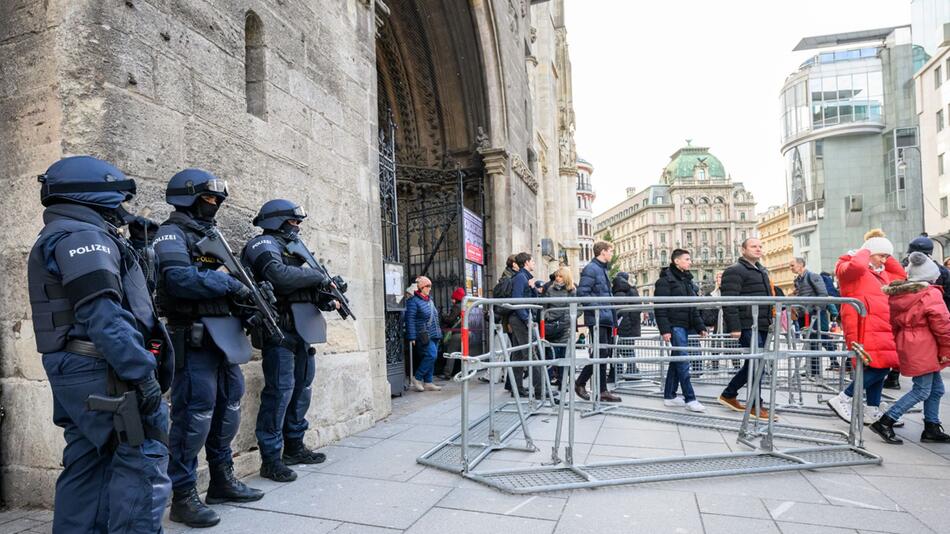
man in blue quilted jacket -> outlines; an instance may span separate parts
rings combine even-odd
[[[583,269],[577,289],[577,297],[612,297],[611,284],[608,273],[610,262],[613,256],[613,244],[603,241],[597,241],[593,247],[594,259]],[[612,329],[616,323],[613,309],[601,309],[585,311],[584,321],[593,335],[594,328],[599,328],[599,337],[600,343],[612,343]],[[584,400],[589,400],[589,395],[586,390],[586,386],[593,373],[592,365],[587,365],[578,376],[575,387],[575,393]],[[600,397],[603,402],[621,402],[621,398],[607,390],[606,364],[601,364],[599,368],[599,375],[601,392]],[[600,358],[610,357],[612,349],[600,349]],[[597,325],[595,313],[599,313],[599,327]]]

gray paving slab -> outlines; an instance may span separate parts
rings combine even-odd
[[[554,529],[556,522],[541,520],[442,508],[437,507],[430,510],[406,531],[406,534],[426,534],[441,533],[464,534],[506,533],[528,534],[550,534]]]
[[[888,497],[888,492],[882,491],[860,476],[855,474],[831,473],[820,471],[802,473],[811,483],[830,503],[835,505],[895,511],[904,511],[895,501]]]
[[[331,445],[318,450],[326,455],[326,461],[320,464],[298,464],[290,467],[296,471],[318,471],[326,469],[330,466],[349,458],[362,454],[362,449],[358,448],[340,446],[336,445]]]
[[[356,434],[357,437],[368,438],[387,439],[412,427],[412,425],[403,423],[398,423],[391,421],[384,421],[378,423],[371,428]]]
[[[539,450],[531,453],[515,450],[499,450],[491,454],[490,458],[495,459],[525,462],[550,463],[553,444],[553,441],[541,440],[534,440],[534,444]],[[576,461],[586,456],[591,448],[591,444],[579,443],[575,443],[574,456]],[[562,441],[559,451],[559,457],[563,458],[565,453],[564,451],[565,441]]]
[[[682,450],[679,435],[674,426],[669,431],[602,428],[596,439],[596,443],[608,445],[633,446],[649,448]]]
[[[681,444],[686,455],[698,455],[715,454],[728,453],[732,452],[732,448],[724,442],[717,443],[686,441],[682,441]]]
[[[334,534],[398,534],[404,531],[401,530],[390,529],[379,527],[375,527],[361,524],[351,523],[344,523],[331,532]]]
[[[858,531],[851,529],[794,523],[777,522],[782,534],[857,534]],[[869,531],[863,531],[870,533]]]
[[[53,526],[52,522],[46,522],[41,525],[36,527],[32,527],[31,529],[25,532],[32,534],[52,534],[53,530]]]
[[[867,481],[898,504],[901,508],[910,512],[915,517],[937,532],[950,531],[950,507],[947,502],[950,497],[950,480],[898,478],[878,478],[867,478]]]
[[[722,443],[726,443],[727,441],[721,432],[717,430],[695,427],[683,426],[679,426],[678,430],[682,440],[697,442]],[[735,435],[731,434],[728,441],[735,441]]]
[[[748,475],[662,482],[645,484],[644,487],[651,487],[668,490],[690,491],[699,494],[731,495],[735,496],[778,499],[807,503],[827,503],[824,497],[798,472],[764,474],[762,475]]]
[[[877,477],[891,477],[925,479],[950,479],[950,461],[946,461],[944,465],[930,465],[920,464],[916,465],[908,464],[902,464],[885,461],[882,465],[874,466],[858,466],[852,468],[854,472],[866,478]]]
[[[770,519],[756,519],[743,517],[725,516],[709,514],[703,514],[702,519],[705,534],[782,534],[776,524]]]
[[[425,467],[416,462],[417,457],[432,447],[435,443],[422,443],[405,441],[393,439],[388,439],[380,443],[364,450],[364,454],[355,455],[321,469],[320,472],[387,480],[406,481],[420,472]]]
[[[680,456],[683,454],[681,449],[663,448],[664,449],[654,448],[595,444],[590,447],[589,455],[594,456],[607,456],[618,457],[623,459],[638,458],[646,458],[676,456]]]
[[[928,465],[950,465],[950,461],[940,455],[923,448],[918,444],[907,442],[900,446],[887,444],[881,441],[879,437],[870,432],[866,432],[864,444],[867,450],[882,457],[885,463]]]
[[[935,532],[908,512],[900,512],[796,502],[788,500],[766,500],[765,503],[773,518],[777,521],[814,525],[874,530],[899,534],[918,534]]]
[[[218,533],[239,534],[257,534],[263,532],[279,532],[283,534],[324,534],[334,531],[340,524],[339,522],[292,514],[271,512],[267,511],[229,506],[213,506],[221,517],[221,521],[216,527],[196,529],[186,529],[178,532],[190,534],[203,533],[214,534]]]
[[[570,497],[555,532],[559,534],[601,534],[605,532],[641,533],[660,534],[666,533],[685,534],[698,534],[704,532],[695,498],[687,493],[645,489],[641,487],[614,487],[607,490],[579,490]]]
[[[261,501],[240,506],[245,508],[272,511],[346,522],[401,529],[407,528],[423,515],[449,492],[452,488],[341,476],[315,472],[307,481],[307,486],[288,485],[283,488],[267,493]]]
[[[369,447],[383,441],[383,438],[376,438],[353,435],[355,436],[349,436],[335,443],[336,446],[343,447],[357,448],[361,449]]]
[[[700,511],[704,514],[712,514],[744,517],[758,519],[771,519],[771,516],[765,506],[759,498],[755,497],[746,497],[729,495],[707,494],[697,494],[696,497]]]
[[[553,498],[546,495],[508,495],[489,488],[456,488],[443,498],[437,505],[438,507],[489,513],[511,516],[557,521],[566,503],[566,498]]]
[[[427,443],[431,445],[447,439],[458,432],[459,424],[453,427],[425,424],[419,424],[412,426],[404,431],[392,436],[395,439],[406,441],[410,441]]]
[[[33,512],[33,510],[25,509],[14,509],[10,510],[6,510],[0,511],[0,524],[8,523],[17,519],[30,516]]]
[[[42,526],[44,523],[40,521],[29,519],[25,517],[20,517],[10,521],[0,524],[0,534],[13,534],[18,533]]]
[[[408,483],[428,485],[443,486],[451,488],[460,487],[478,487],[483,488],[486,486],[465,478],[458,474],[431,467],[427,467],[410,479]]]

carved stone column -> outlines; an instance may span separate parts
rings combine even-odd
[[[511,216],[512,209],[510,183],[510,162],[508,152],[502,148],[480,148],[479,152],[482,158],[486,176],[489,182],[490,200],[489,212],[491,219],[489,231],[490,240],[486,243],[491,253],[491,258],[495,280],[504,272],[506,260],[512,249],[511,234],[512,221]]]

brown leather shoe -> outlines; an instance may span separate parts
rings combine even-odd
[[[745,412],[745,405],[739,402],[737,398],[726,398],[721,395],[718,398],[718,403],[732,410],[740,412]]]
[[[579,397],[584,400],[590,400],[590,396],[587,392],[585,387],[580,385],[575,385],[575,394]]]
[[[622,402],[622,398],[616,395],[609,391],[603,391],[600,395],[600,399],[604,402],[617,403]]]
[[[760,408],[759,413],[757,418],[760,420],[767,421],[769,418],[769,411],[764,408]],[[774,422],[778,422],[778,417],[774,415],[773,420]],[[755,417],[754,413],[749,415],[752,417]]]

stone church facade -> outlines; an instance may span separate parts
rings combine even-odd
[[[203,167],[230,181],[231,195],[219,214],[221,225],[237,247],[256,232],[249,223],[262,202],[274,197],[294,198],[308,210],[304,236],[331,271],[347,278],[358,322],[330,320],[330,342],[318,348],[318,367],[307,442],[319,446],[370,427],[391,412],[390,394],[400,393],[404,353],[398,325],[399,296],[389,299],[383,270],[401,273],[402,288],[423,272],[435,280],[437,304],[448,307],[448,293],[459,285],[486,296],[509,253],[524,250],[546,255],[544,267],[577,260],[573,224],[576,173],[570,79],[562,0],[532,4],[526,0],[205,0],[47,1],[19,0],[0,5],[0,148],[2,179],[0,258],[0,400],[4,413],[0,445],[3,499],[11,505],[49,505],[60,466],[62,434],[51,422],[52,399],[33,337],[25,280],[26,256],[42,223],[36,176],[63,155],[90,154],[110,160],[136,180],[139,192],[132,210],[162,221],[170,210],[163,200],[164,184],[182,167]],[[258,464],[253,428],[262,383],[259,359],[244,366],[247,386],[240,433],[235,441],[237,471],[249,474]],[[479,254],[465,254],[469,240],[479,241]]]

